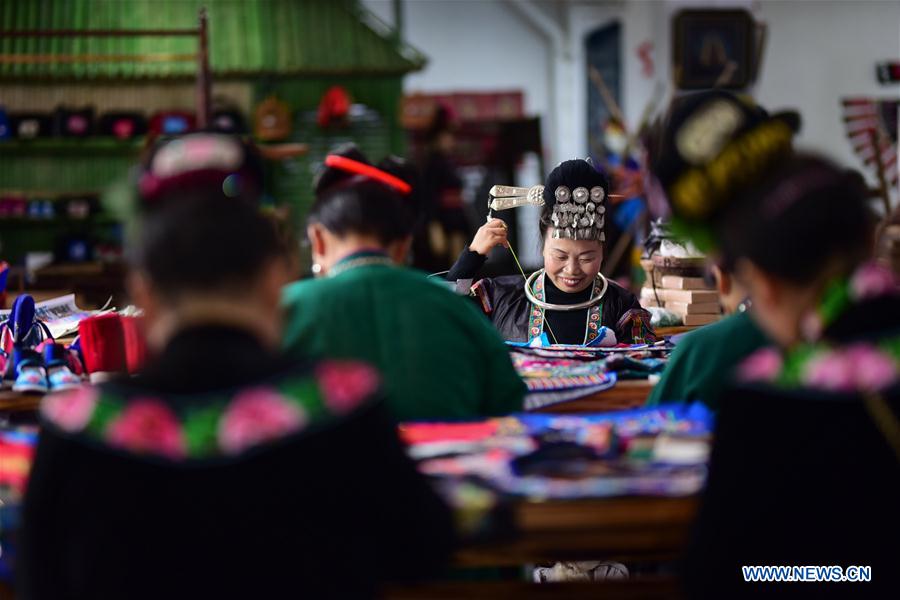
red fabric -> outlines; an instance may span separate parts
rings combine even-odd
[[[124,336],[126,361],[128,373],[133,375],[140,371],[146,361],[147,355],[147,348],[144,327],[143,317],[121,317]]]
[[[494,435],[497,430],[498,424],[496,420],[489,420],[477,422],[449,423],[414,423],[400,424],[399,429],[400,436],[406,444],[417,444],[430,442],[465,441],[477,441],[486,439]]]
[[[28,474],[34,457],[35,445],[24,440],[18,440],[9,435],[9,438],[0,437],[0,456],[3,456],[3,461],[0,461],[0,485],[9,486],[20,491],[24,490]]]
[[[79,332],[86,370],[90,373],[103,372],[123,373],[127,372],[125,341],[122,319],[118,314],[108,313],[82,320],[79,324]]]
[[[323,128],[333,123],[342,121],[346,118],[349,112],[351,102],[350,97],[346,90],[339,86],[333,86],[327,90],[323,96],[318,109],[317,121],[319,126]]]

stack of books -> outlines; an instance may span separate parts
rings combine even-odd
[[[685,326],[701,326],[717,321],[721,316],[718,292],[703,278],[704,259],[661,257],[655,256],[652,261],[642,261],[648,276],[641,293],[641,305],[646,306],[657,306],[668,310],[680,316]]]

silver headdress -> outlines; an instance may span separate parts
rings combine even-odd
[[[543,206],[544,204],[543,194],[544,186],[540,185],[533,186],[529,188],[523,187],[519,187],[496,185],[489,190],[489,209],[499,211],[528,205]]]
[[[605,241],[605,235],[604,230],[606,209],[603,203],[606,199],[606,191],[600,186],[595,186],[589,190],[584,187],[579,187],[572,190],[565,186],[558,186],[554,194],[556,201],[552,209],[551,218],[554,229],[553,238],[564,238],[576,240],[590,240]]]
[[[555,201],[552,208],[550,219],[554,229],[552,236],[557,239],[562,238],[577,240],[590,240],[605,241],[604,231],[607,193],[603,186],[597,185],[589,189],[585,187],[577,187],[573,190],[566,186],[559,186],[554,191]],[[544,196],[545,186],[519,187],[496,185],[490,189],[489,211],[500,211],[528,205],[545,206]],[[587,163],[591,164],[590,160],[586,159]]]

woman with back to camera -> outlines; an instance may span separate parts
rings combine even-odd
[[[414,228],[422,209],[411,168],[392,159],[375,168],[356,147],[348,147],[327,156],[325,168],[316,182],[316,199],[308,214],[308,234],[317,278],[298,282],[285,289],[284,299],[287,315],[284,342],[289,352],[365,360],[377,366],[384,375],[389,405],[398,420],[462,418],[505,415],[522,409],[525,386],[512,367],[507,349],[500,338],[474,307],[448,290],[442,281],[429,280],[419,271],[404,267]]]
[[[261,176],[253,151],[234,137],[214,134],[192,134],[158,146],[144,166],[141,180],[142,206],[136,239],[130,245],[130,293],[144,311],[149,343],[156,357],[137,378],[45,398],[42,408],[43,426],[25,501],[19,582],[23,599],[72,598],[327,597],[371,597],[382,580],[427,574],[441,564],[453,537],[451,515],[405,455],[384,405],[384,396],[377,371],[361,363],[287,358],[280,354],[281,320],[278,311],[282,287],[291,278],[283,245],[258,205]]]
[[[754,303],[753,317],[775,346],[753,353],[737,370],[738,383],[723,391],[706,493],[688,563],[688,584],[693,597],[740,597],[761,591],[757,585],[743,582],[742,565],[784,565],[871,566],[873,579],[867,583],[784,584],[764,591],[768,595],[783,593],[795,597],[883,597],[897,591],[897,576],[900,486],[900,295],[894,275],[884,267],[867,261],[872,243],[872,217],[865,205],[866,192],[855,178],[822,158],[798,156],[770,175],[749,197],[728,208],[717,227],[722,253],[734,262],[736,276],[744,283]]]
[[[895,566],[900,559],[895,532],[900,530],[900,435],[898,379],[900,372],[900,298],[893,274],[870,262],[873,222],[859,178],[824,159],[795,153],[791,143],[798,119],[794,114],[768,115],[743,97],[717,90],[688,95],[673,103],[665,122],[653,171],[672,208],[673,226],[726,262],[754,305],[750,314],[772,345],[742,359],[720,393],[708,480],[685,566],[688,597],[708,598],[777,597],[891,597],[899,585]],[[789,567],[829,567],[872,566],[872,580],[866,583],[764,583],[747,580],[743,568],[766,565]]]

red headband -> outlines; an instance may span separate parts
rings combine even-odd
[[[339,155],[327,155],[325,161],[325,165],[376,180],[396,190],[404,195],[409,194],[412,190],[411,186],[404,181],[377,168],[367,164]]]

